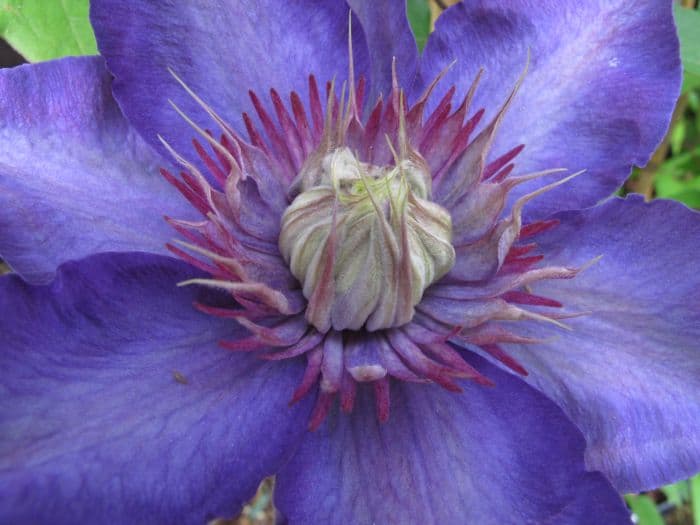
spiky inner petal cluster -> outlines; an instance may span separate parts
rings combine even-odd
[[[448,272],[454,264],[454,250],[451,244],[451,218],[445,210],[426,199],[430,185],[429,174],[419,168],[408,159],[399,160],[395,166],[379,167],[360,162],[347,148],[340,148],[323,157],[316,169],[321,175],[315,186],[311,186],[297,196],[283,215],[279,246],[295,277],[302,283],[304,295],[308,301],[306,316],[309,322],[324,334],[331,328],[338,331],[366,329],[372,331],[404,325],[411,320],[425,288]]]
[[[198,305],[206,313],[235,320],[251,332],[247,338],[221,343],[232,351],[257,351],[262,358],[276,360],[305,356],[308,368],[291,401],[299,400],[318,385],[318,397],[310,423],[312,430],[322,422],[337,396],[343,411],[352,411],[358,383],[372,383],[380,421],[389,416],[389,378],[417,382],[434,382],[451,391],[461,391],[456,380],[468,379],[486,385],[491,383],[461,357],[466,350],[484,354],[522,375],[528,372],[501,346],[508,343],[533,344],[538,341],[518,334],[516,320],[535,320],[565,327],[559,320],[573,314],[552,312],[562,306],[558,301],[531,293],[531,285],[543,279],[572,279],[580,269],[543,265],[535,243],[527,241],[557,223],[548,221],[522,225],[520,212],[529,200],[577,175],[569,176],[522,197],[506,208],[507,192],[524,181],[562,171],[557,169],[513,178],[514,160],[523,146],[517,146],[491,162],[486,161],[492,142],[518,86],[491,120],[473,137],[484,110],[470,114],[470,103],[478,82],[478,76],[464,100],[453,111],[451,88],[430,114],[425,114],[426,103],[440,76],[411,107],[406,108],[397,80],[387,101],[379,100],[363,120],[363,82],[355,83],[351,73],[347,98],[335,96],[333,84],[328,84],[325,112],[314,76],[310,77],[308,111],[296,92],[290,95],[291,114],[276,91],[270,91],[277,123],[254,93],[250,95],[262,126],[259,130],[245,114],[249,139],[241,137],[183,84],[221,129],[221,137],[202,129],[181,113],[210,146],[210,150],[193,141],[201,162],[192,164],[173,151],[174,158],[185,167],[179,178],[164,169],[163,173],[204,216],[198,223],[168,219],[187,242],[170,249],[211,276],[182,284],[200,284],[227,290],[239,306],[231,309]],[[331,279],[315,281],[302,271],[312,265],[306,256],[293,253],[303,234],[291,230],[292,215],[314,214],[304,195],[313,188],[342,204],[341,195],[351,197],[400,170],[421,174],[406,185],[419,198],[427,197],[452,217],[454,267],[443,253],[435,257],[435,270],[424,271],[423,283],[410,289],[400,308],[414,308],[413,314],[354,330],[340,330],[335,327],[357,328],[364,315],[341,316],[315,317],[315,295]],[[331,165],[334,161],[360,166],[364,176],[333,182]],[[354,248],[346,246],[353,233],[338,234],[338,211],[336,207],[336,251],[341,254]],[[328,240],[333,237],[332,205],[322,228]],[[371,206],[367,205],[344,213],[363,215]],[[417,291],[434,281],[416,304]],[[410,216],[422,222],[415,210],[398,218]],[[199,170],[202,165],[210,172],[207,177]],[[295,256],[305,260],[297,269]],[[416,227],[431,230],[432,226],[422,223]],[[394,190],[389,186],[384,203]],[[376,210],[374,224],[381,223]]]

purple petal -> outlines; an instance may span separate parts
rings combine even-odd
[[[535,200],[525,211],[530,217],[543,217],[554,211],[589,206],[610,195],[629,175],[631,165],[644,165],[665,133],[680,87],[680,60],[670,1],[632,3],[622,0],[603,2],[517,0],[513,1],[477,0],[451,7],[440,17],[424,51],[418,88],[426,86],[439,71],[454,60],[458,60],[442,83],[443,91],[454,83],[458,88],[458,96],[465,93],[481,67],[486,68],[472,107],[487,109],[486,123],[502,104],[526,65],[528,50],[531,56],[527,76],[504,120],[491,153],[493,159],[522,143],[526,149],[515,159],[517,171],[528,172],[551,168],[586,169],[587,173],[574,181]],[[521,195],[549,182],[544,179],[521,186],[513,195]]]
[[[174,233],[163,219],[163,213],[173,213],[184,219],[192,215],[185,202],[159,174],[157,168],[162,161],[127,124],[110,95],[110,80],[100,57],[72,58],[0,71],[0,185],[0,254],[22,276],[34,282],[48,282],[60,262],[83,257],[97,251],[141,251],[165,253],[164,244]]]
[[[696,256],[700,251],[700,215],[675,202],[658,200],[646,205],[636,196],[625,200],[617,199],[589,210],[559,214],[561,225],[537,239],[548,262],[578,265],[602,254],[602,259],[570,281],[543,282],[533,285],[533,293],[559,300],[570,310],[591,313],[565,322],[573,328],[572,332],[558,331],[548,343],[518,347],[507,351],[525,366],[532,383],[557,402],[582,430],[588,441],[587,466],[603,471],[620,491],[637,492],[689,476],[700,470],[700,282]]]
[[[388,96],[392,87],[392,60],[396,58],[396,69],[398,80],[402,86],[410,86],[413,81],[418,61],[418,52],[416,42],[407,18],[405,0],[374,0],[370,1],[356,0],[346,0],[362,24],[368,45],[371,64],[371,88],[368,99],[372,105],[381,92]]]
[[[354,412],[350,415],[336,413],[317,431],[309,435],[290,462],[277,475],[276,504],[292,523],[578,523],[629,523],[629,517],[619,496],[601,474],[585,471],[583,463],[584,439],[555,405],[521,381],[476,358],[470,361],[497,383],[494,388],[465,384],[464,394],[452,394],[432,385],[412,385],[398,382],[392,383],[390,419],[383,424],[377,422],[372,398],[367,389],[361,391]]]
[[[217,340],[238,336],[241,331],[234,322],[218,320],[195,311],[191,303],[202,290],[176,287],[176,283],[191,276],[191,268],[168,258],[144,254],[104,254],[61,266],[52,285],[31,287],[14,275],[0,279],[0,331],[3,335],[0,369],[0,519],[2,523],[202,523],[218,515],[233,515],[252,494],[261,478],[274,472],[304,434],[310,407],[303,402],[291,409],[286,405],[303,371],[296,364],[263,362],[218,348]]]
[[[268,92],[273,87],[286,102],[291,91],[296,91],[306,100],[308,76],[314,73],[321,87],[335,76],[339,86],[348,75],[348,5],[340,0],[317,0],[302,2],[267,0],[188,2],[125,0],[92,0],[91,18],[100,50],[115,77],[114,92],[125,114],[148,142],[161,149],[157,136],[161,134],[182,154],[189,155],[194,132],[169,104],[169,98],[205,128],[215,125],[170,74],[169,67],[226,121],[239,131],[245,131],[241,112],[253,110],[248,90],[254,91],[262,101],[268,101]],[[368,75],[369,65],[365,41],[360,24],[355,24],[354,43],[356,75]]]

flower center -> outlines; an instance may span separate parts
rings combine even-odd
[[[297,181],[302,190],[283,214],[279,243],[280,250],[292,273],[303,284],[303,292],[308,302],[305,318],[320,331],[365,329],[372,331],[400,326],[411,320],[425,289],[454,266],[455,252],[451,244],[452,228],[449,212],[428,199],[431,180],[427,168],[407,159],[382,167],[361,162],[347,147],[341,147],[304,167]]]
[[[254,352],[269,360],[306,358],[306,368],[292,403],[316,391],[316,403],[309,420],[309,429],[318,428],[338,398],[341,411],[352,412],[359,384],[374,389],[378,420],[387,421],[390,407],[390,381],[433,382],[453,392],[461,392],[460,381],[469,380],[482,385],[494,384],[464,359],[469,352],[480,353],[523,376],[528,372],[503,345],[534,345],[540,341],[521,334],[515,321],[536,321],[567,329],[562,320],[581,313],[559,310],[565,305],[532,291],[540,280],[570,279],[583,269],[547,265],[532,238],[557,224],[556,219],[522,224],[522,209],[531,200],[580,174],[575,173],[508,201],[509,192],[521,184],[566,170],[554,169],[517,176],[512,175],[522,144],[488,161],[495,136],[525,74],[489,122],[481,124],[483,108],[469,115],[480,74],[454,110],[451,88],[428,115],[426,104],[442,73],[409,108],[394,71],[392,91],[365,112],[363,79],[355,83],[351,66],[348,81],[337,98],[332,81],[327,84],[325,110],[315,77],[310,76],[308,109],[295,91],[289,97],[291,113],[276,90],[269,93],[277,124],[255,93],[250,96],[261,125],[256,126],[249,115],[243,114],[249,138],[244,139],[176,76],[172,74],[219,127],[220,137],[200,127],[174,104],[175,109],[211,147],[193,141],[199,161],[193,164],[163,142],[184,169],[179,178],[164,169],[162,173],[202,215],[202,221],[168,220],[185,240],[167,248],[204,273],[179,285],[202,285],[226,291],[234,301],[223,307],[197,303],[197,308],[210,315],[231,319],[251,334],[220,342],[222,347],[235,352]]]

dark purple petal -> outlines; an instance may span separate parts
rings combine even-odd
[[[48,282],[57,266],[63,261],[80,258],[97,251],[141,251],[165,253],[164,243],[173,236],[172,228],[163,221],[163,214],[172,213],[185,219],[193,215],[186,203],[160,175],[157,168],[162,161],[126,122],[110,94],[110,80],[100,57],[72,58],[0,71],[0,255],[22,276],[34,282]]]
[[[601,474],[584,471],[583,459],[584,441],[579,432],[554,404],[519,380],[476,358],[469,360],[496,382],[493,389],[464,383],[464,394],[452,394],[432,385],[412,385],[398,382],[392,383],[390,419],[384,424],[377,422],[372,395],[362,388],[352,415],[333,413],[321,428],[308,436],[290,462],[277,475],[276,504],[291,523],[343,524],[348,523],[577,523],[629,523],[629,518],[619,496]]]
[[[531,217],[542,217],[554,211],[589,206],[610,195],[628,176],[631,165],[644,165],[665,133],[680,87],[680,60],[672,13],[672,2],[668,0],[639,3],[617,0],[602,2],[518,0],[506,2],[495,0],[473,0],[448,9],[437,22],[435,32],[430,36],[422,58],[419,89],[428,84],[440,70],[456,59],[456,63],[441,84],[444,91],[454,83],[458,88],[457,96],[465,94],[481,66],[485,72],[476,93],[473,107],[487,109],[485,123],[496,113],[526,66],[528,50],[531,56],[527,76],[504,120],[491,153],[491,160],[522,143],[526,148],[516,159],[516,169],[521,172],[553,168],[586,169],[587,173],[570,183],[536,199],[524,211]],[[550,181],[542,179],[516,189],[513,195],[521,195]]]
[[[283,0],[265,0],[189,2],[125,0],[92,0],[91,18],[100,50],[115,77],[114,92],[125,114],[148,142],[161,148],[156,135],[161,134],[182,154],[189,155],[194,132],[169,104],[169,98],[204,128],[215,126],[213,122],[176,81],[167,68],[171,69],[226,121],[239,131],[245,132],[241,113],[253,110],[248,90],[253,90],[268,107],[270,115],[276,114],[267,102],[269,90],[273,87],[286,102],[291,91],[297,91],[305,101],[309,74],[314,74],[322,87],[335,76],[338,85],[348,77],[348,5],[340,0],[315,0],[304,2],[290,2]],[[354,30],[355,67],[357,75],[369,73],[366,43],[358,22]]]
[[[416,42],[408,21],[406,10],[406,0],[346,0],[359,19],[368,44],[371,70],[371,88],[368,99],[371,105],[381,93],[389,95],[392,85],[392,60],[396,58],[396,70],[399,83],[403,86],[410,86],[413,81],[418,61],[418,52]]]
[[[296,363],[267,363],[219,348],[216,340],[239,336],[242,331],[233,321],[218,320],[196,311],[191,304],[202,292],[194,287],[176,288],[176,283],[193,275],[190,267],[168,258],[144,254],[104,254],[61,266],[52,285],[31,287],[14,275],[0,279],[0,331],[3,341],[0,358],[0,523],[204,523],[215,516],[235,514],[263,477],[274,472],[290,453],[306,429],[309,407],[304,401],[292,409],[286,405],[303,371]]]
[[[533,293],[561,301],[571,311],[591,312],[584,316],[567,320],[573,332],[558,331],[548,343],[508,348],[508,352],[526,367],[531,382],[558,403],[583,432],[588,441],[587,466],[605,473],[620,491],[634,492],[655,487],[693,474],[700,469],[700,280],[696,255],[700,252],[700,215],[675,202],[658,200],[646,205],[636,196],[625,200],[617,199],[587,211],[564,213],[556,216],[563,224],[536,239],[549,262],[579,265],[599,255],[602,259],[570,281],[542,282],[532,285]],[[544,338],[550,334],[531,332]]]

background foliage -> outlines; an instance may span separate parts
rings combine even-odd
[[[0,0],[0,36],[29,61],[41,61],[71,55],[88,55],[97,53],[96,43],[88,18],[88,0]]]
[[[634,171],[619,193],[638,192],[649,198],[669,198],[678,200],[693,208],[700,209],[700,14],[696,0],[681,0],[675,7],[675,15],[681,42],[681,52],[684,68],[684,83],[669,132],[647,166]],[[0,67],[12,66],[25,61],[34,62],[72,55],[97,54],[97,48],[88,17],[88,0],[0,0]],[[681,481],[644,494],[624,496],[640,525],[700,525],[700,474],[689,480]],[[442,11],[457,0],[407,0],[407,10],[419,48],[423,48],[436,19]],[[275,522],[271,496],[273,484],[272,480],[266,480],[260,487],[257,495],[236,520],[216,520],[217,525],[236,523],[240,525],[271,524]]]

